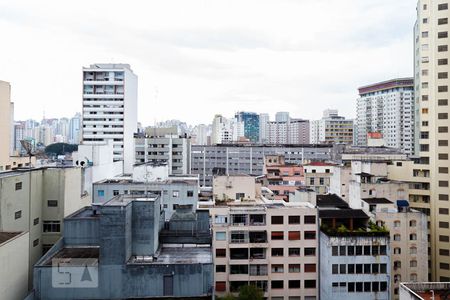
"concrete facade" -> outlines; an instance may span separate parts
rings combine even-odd
[[[314,162],[303,165],[304,171],[305,181],[305,185],[309,188],[314,190],[318,194],[325,194],[329,193],[330,189],[330,179],[333,173],[334,169],[334,164],[319,162]]]
[[[338,115],[338,110],[325,110],[322,119],[313,121],[310,122],[310,144],[328,143],[353,144],[353,120],[349,120],[344,117]]]
[[[310,141],[310,125],[308,120],[296,119],[290,119],[290,118],[286,121],[272,121],[268,122],[267,135],[268,133],[267,142],[269,144],[277,145],[286,144],[308,144]]]

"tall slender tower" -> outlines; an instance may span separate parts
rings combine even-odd
[[[419,163],[416,167],[424,177],[425,184],[422,194],[429,196],[429,202],[421,203],[422,208],[429,214],[430,225],[431,267],[431,281],[450,281],[450,203],[449,198],[450,190],[449,186],[450,178],[449,172],[450,164],[449,158],[450,152],[449,144],[450,136],[449,132],[450,122],[448,117],[450,110],[448,105],[449,99],[449,87],[450,83],[449,76],[449,39],[448,35],[450,28],[449,22],[450,14],[448,0],[419,0],[417,8],[417,20],[415,26],[415,84],[416,94],[415,98],[416,104],[416,152],[420,157]]]
[[[130,173],[135,162],[134,135],[137,131],[137,77],[133,72],[128,64],[93,64],[86,68],[83,68],[83,98],[82,143],[88,145],[104,144],[108,140],[113,140],[113,157],[115,161],[124,161],[124,173]]]

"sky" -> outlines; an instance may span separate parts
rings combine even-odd
[[[190,124],[211,123],[215,113],[231,117],[238,111],[251,111],[270,114],[272,119],[276,111],[288,111],[293,118],[320,119],[324,109],[339,109],[340,114],[352,118],[356,116],[357,87],[397,77],[413,76],[413,27],[416,15],[416,0],[216,0],[76,1],[10,1],[0,0],[0,80],[11,82],[16,121],[31,118],[40,120],[44,117],[70,117],[81,110],[82,67],[95,63],[128,63],[138,77],[138,120],[145,125],[170,119],[178,119]]]

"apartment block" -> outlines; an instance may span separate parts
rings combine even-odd
[[[245,125],[244,121],[240,120],[236,118],[229,118],[231,119],[226,118],[221,115],[215,115],[212,124],[211,140],[211,144],[214,145],[226,143],[230,143],[238,141],[245,136],[245,128],[244,130]]]
[[[448,1],[428,0],[420,0],[417,4],[417,18],[415,26],[415,42],[414,49],[415,59],[414,72],[416,112],[416,125],[417,131],[416,138],[416,154],[420,157],[413,169],[418,171],[413,174],[413,179],[417,184],[414,193],[423,203],[412,203],[428,211],[430,216],[431,276],[430,280],[450,282],[450,255],[448,251],[450,238],[449,213],[450,209],[449,194],[449,157],[450,153],[449,142],[450,138],[449,131],[449,83],[448,74],[450,69],[449,64],[449,37],[448,39],[450,13]],[[411,173],[404,175],[410,177]]]
[[[361,146],[367,146],[367,137],[370,132],[377,132],[382,133],[386,146],[400,149],[405,153],[410,154],[414,153],[415,115],[414,86],[414,78],[398,78],[369,85],[359,88],[359,97],[357,101],[356,138],[356,145]]]
[[[260,139],[259,134],[260,130],[259,127],[260,125],[259,116],[257,113],[249,112],[239,112],[235,114],[235,118],[236,118],[238,122],[243,122],[244,124],[244,137],[250,141],[251,142],[255,143],[259,142]]]
[[[230,145],[217,145],[213,146],[193,145],[191,148],[191,174],[198,174],[200,177],[200,186],[212,186],[212,179],[214,175],[237,175],[241,174],[256,175],[264,175],[264,159],[266,155],[284,155],[286,163],[297,164],[302,164],[311,161],[328,161],[334,156],[333,145],[279,145],[235,144]]]
[[[35,264],[34,299],[132,299],[147,298],[210,299],[212,294],[213,274],[213,262],[211,252],[211,235],[209,231],[209,217],[207,211],[195,213],[181,210],[174,213],[169,223],[164,226],[164,212],[161,208],[159,196],[137,197],[119,195],[107,202],[83,208],[64,219],[64,237],[44,256]],[[61,280],[61,275],[55,272],[55,263],[62,270],[72,275],[69,283]],[[87,277],[86,269],[90,280],[82,280]]]
[[[125,172],[130,172],[135,160],[135,153],[133,135],[137,130],[137,77],[133,72],[128,64],[93,64],[88,67],[83,68],[82,143],[86,145],[96,145],[103,144],[108,140],[113,140],[113,153],[115,161],[123,161],[124,169]]]
[[[332,110],[328,109],[323,112],[323,117],[319,120],[315,120],[310,122],[310,144],[328,143],[349,144],[353,144],[353,120],[346,119],[345,117],[338,115],[338,110]]]
[[[218,296],[228,293],[237,293],[240,287],[246,285],[254,285],[263,290],[266,299],[318,299],[318,236],[317,211],[311,203],[289,203],[282,201],[274,201],[265,199],[261,194],[260,189],[254,182],[255,177],[229,176],[217,176],[215,180],[213,191],[214,195],[225,195],[216,200],[216,205],[209,211],[212,219],[215,292]]]
[[[190,174],[191,164],[191,138],[185,135],[179,135],[175,132],[177,128],[147,128],[145,134],[135,134],[135,155],[136,159],[135,163],[148,163],[159,164],[163,163],[168,165],[170,175],[177,175]]]
[[[292,119],[290,118],[286,121],[272,121],[268,122],[268,126],[267,130],[268,136],[267,140],[269,144],[279,145],[284,144],[309,144],[310,140],[310,125],[308,120],[298,119]]]
[[[330,179],[333,174],[335,165],[331,163],[319,162],[316,161],[303,165],[305,180],[305,185],[309,188],[314,190],[318,194],[325,194],[329,193],[330,189]]]

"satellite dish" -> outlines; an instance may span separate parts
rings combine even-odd
[[[25,150],[27,153],[27,155],[31,157],[31,156],[36,155],[32,152],[33,148],[32,150],[33,147],[30,141],[26,140],[20,140],[20,142],[22,146]]]

